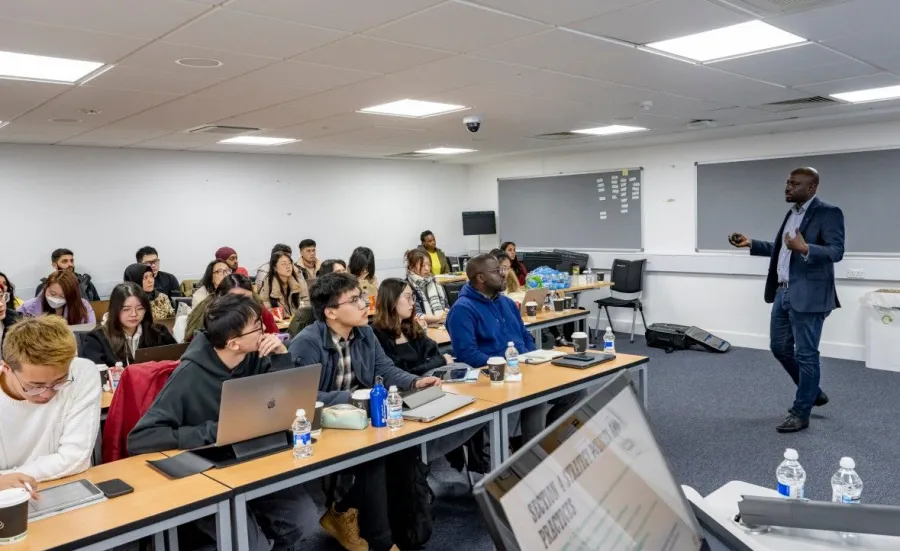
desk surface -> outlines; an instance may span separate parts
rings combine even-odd
[[[505,382],[501,385],[492,385],[488,377],[481,375],[476,383],[460,383],[443,385],[446,391],[474,397],[486,402],[508,405],[581,382],[587,379],[605,376],[649,361],[647,357],[626,354],[618,354],[615,360],[582,370],[557,366],[550,363],[532,365],[520,363],[523,376],[521,382]],[[567,347],[556,348],[561,352],[572,353],[574,349]]]
[[[462,282],[468,281],[467,276],[464,274],[457,275],[447,274],[440,275],[436,275],[435,278],[436,281],[441,284],[451,283]]]
[[[588,314],[583,310],[572,309],[561,312],[546,310],[539,312],[533,319],[523,315],[523,321],[526,327],[534,324],[557,320],[561,321],[565,319]],[[451,343],[451,338],[444,325],[427,328],[427,333],[428,337],[435,341],[440,347]]]
[[[55,516],[29,523],[27,537],[23,542],[4,547],[4,551],[20,551],[45,550],[64,546],[68,548],[80,547],[105,540],[116,535],[178,515],[225,499],[230,492],[228,488],[201,474],[171,481],[147,465],[145,461],[164,458],[163,454],[146,454],[94,467],[78,475],[42,484],[42,489],[75,480],[86,479],[94,483],[119,478],[133,487],[135,491],[130,494]]]
[[[101,395],[101,410],[106,411],[109,407],[112,401],[113,393],[109,392],[103,391]]]
[[[304,470],[320,467],[332,462],[346,458],[360,452],[367,452],[428,430],[442,428],[448,424],[474,414],[483,413],[498,407],[495,403],[477,401],[430,423],[423,423],[406,420],[402,428],[397,431],[391,431],[387,428],[374,428],[370,426],[364,430],[352,430],[324,429],[313,446],[313,456],[305,459],[294,459],[292,449],[222,469],[213,469],[206,471],[205,475],[231,488],[247,489],[265,482],[271,482],[299,474]]]

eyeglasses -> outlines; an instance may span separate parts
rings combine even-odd
[[[503,274],[503,268],[499,268],[491,270],[486,270],[479,273],[483,274],[499,274],[497,275]]]
[[[158,258],[156,259],[142,262],[144,265],[152,267],[154,266],[158,266],[160,263],[160,259]]]
[[[368,307],[368,298],[361,294],[348,300],[343,302],[339,302],[334,305],[333,308],[338,308],[345,304],[351,304],[356,303],[359,309],[361,310]]]
[[[12,295],[8,292],[3,292],[5,293],[0,294],[0,302],[5,303],[9,301],[11,296]]]
[[[501,275],[505,275],[509,272],[510,268],[508,267],[501,267],[500,269],[500,273]]]
[[[30,396],[38,396],[48,391],[58,392],[69,386],[74,382],[74,378],[70,376],[67,381],[48,386],[30,386],[26,387],[18,377],[15,372],[15,371],[10,368],[9,370],[17,381],[22,389],[23,394]]]
[[[122,312],[133,314],[140,316],[144,315],[146,313],[146,309],[140,305],[136,307],[123,307]]]
[[[410,303],[414,303],[414,297],[412,293],[404,293],[400,295],[400,296],[408,302]]]
[[[238,338],[250,335],[259,332],[263,331],[263,327],[262,322],[258,320],[255,328],[252,330],[241,334],[234,338]]]
[[[233,270],[227,269],[219,269],[212,271],[213,275],[222,276],[227,276],[231,274]]]

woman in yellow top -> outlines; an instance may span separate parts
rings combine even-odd
[[[14,312],[25,302],[15,295],[15,286],[4,273],[0,272],[0,287],[4,287],[5,291],[11,296],[7,302],[7,310],[13,312]]]
[[[373,251],[366,247],[357,247],[351,255],[348,265],[348,271],[358,279],[360,288],[365,296],[376,296],[378,288],[378,281],[375,275],[375,260]]]
[[[446,256],[442,250],[436,247],[436,240],[434,235],[430,230],[426,230],[421,233],[420,238],[421,245],[417,248],[428,254],[431,261],[431,272],[433,275],[448,274],[453,270]]]

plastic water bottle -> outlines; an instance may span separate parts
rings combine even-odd
[[[840,461],[840,467],[831,479],[832,493],[832,501],[836,503],[851,504],[859,504],[863,487],[863,482],[855,470],[855,463],[853,459],[849,457],[843,457]],[[856,534],[841,532],[841,535],[846,538],[852,538]]]
[[[293,457],[299,459],[311,457],[313,453],[311,441],[311,423],[307,420],[305,410],[299,408],[296,412],[296,418],[292,424],[293,442]]]
[[[510,381],[521,381],[521,370],[519,366],[519,354],[513,342],[508,342],[508,347],[505,352],[506,367],[505,380]]]
[[[776,471],[776,475],[778,483],[777,487],[779,494],[787,498],[802,499],[804,496],[804,489],[806,478],[806,472],[798,461],[799,455],[795,449],[787,448],[784,453],[784,460],[779,466]]]
[[[395,385],[390,386],[390,387],[386,402],[387,406],[387,424],[390,430],[395,431],[403,427],[404,422],[402,413],[403,403],[402,399]]]
[[[116,362],[113,368],[110,368],[109,373],[110,385],[113,392],[117,389],[119,382],[124,371],[124,367],[122,362]]]
[[[376,376],[375,381],[375,385],[370,394],[370,410],[372,427],[385,427],[387,418],[387,404],[386,404],[388,393],[384,386],[382,377]]]
[[[603,353],[609,353],[614,354],[616,353],[615,346],[615,336],[611,328],[612,327],[607,327],[604,336],[604,344]]]

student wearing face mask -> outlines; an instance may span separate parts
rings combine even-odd
[[[181,360],[152,405],[128,435],[127,446],[131,455],[175,449],[189,449],[215,443],[223,382],[238,377],[249,377],[292,367],[291,359],[284,345],[275,334],[264,334],[261,319],[262,307],[250,297],[232,294],[211,298],[204,319],[204,331],[197,332]],[[282,549],[298,549],[302,538],[309,535],[309,528],[316,518],[316,507],[302,486],[296,486],[248,502],[247,524],[249,529],[251,550]],[[216,523],[213,516],[196,522],[196,526],[204,533],[214,538],[216,533]]]
[[[166,327],[159,324],[154,324],[150,314],[151,305],[145,293],[134,283],[126,282],[116,286],[111,293],[107,319],[103,324],[99,325],[87,335],[80,355],[96,364],[104,364],[111,367],[120,361],[126,366],[134,362],[134,354],[138,349],[175,344],[175,340]]]
[[[100,300],[99,295],[91,280],[91,275],[83,273],[76,273],[75,268],[74,254],[70,249],[61,248],[53,251],[51,255],[51,266],[54,271],[68,271],[75,275],[78,282],[80,291],[82,297],[89,301],[95,301]],[[39,296],[45,287],[47,278],[43,278],[38,285],[35,292],[35,297]]]
[[[46,278],[43,292],[38,296],[25,302],[17,311],[22,314],[29,317],[36,317],[46,314],[53,314],[65,318],[69,325],[90,324],[96,324],[95,314],[90,304],[81,297],[78,281],[73,272],[67,271],[56,271]]]
[[[156,280],[150,266],[138,263],[135,263],[126,268],[124,275],[124,281],[132,283],[140,287],[146,295],[150,305],[150,311],[152,314],[152,320],[156,321],[166,319],[173,318],[175,314],[174,308],[170,299],[167,295],[156,290],[155,286]]]

